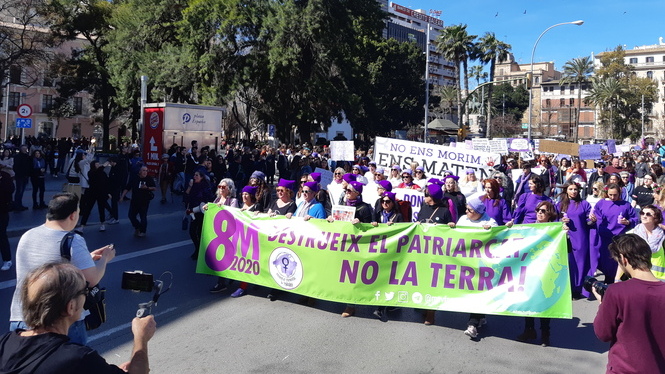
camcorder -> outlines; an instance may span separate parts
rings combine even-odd
[[[131,290],[135,292],[153,292],[153,296],[151,300],[147,302],[138,304],[138,309],[135,315],[140,318],[151,314],[152,307],[157,305],[158,300],[160,296],[168,291],[172,284],[172,273],[167,271],[162,274],[159,279],[155,281],[152,274],[137,270],[134,271],[124,271],[123,273],[121,287],[122,289]],[[170,275],[171,281],[168,287],[164,290],[164,282],[160,278],[167,274]]]
[[[592,289],[595,289],[598,294],[602,297],[603,297],[609,285],[604,282],[599,281],[595,278],[590,276],[586,276],[584,280],[584,282],[583,286],[586,291],[590,293],[592,293]]]

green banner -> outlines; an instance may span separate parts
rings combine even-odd
[[[374,227],[370,224],[330,223],[325,220],[277,217],[256,217],[251,213],[209,204],[205,216],[197,272],[225,277],[321,299],[343,303],[392,306],[505,315],[562,318],[572,318],[572,306],[565,233],[559,223],[516,225],[511,228],[499,227],[488,230],[476,228],[450,228],[444,225],[401,223]]]

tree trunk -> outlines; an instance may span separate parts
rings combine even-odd
[[[578,82],[579,84],[578,91],[577,108],[576,121],[575,130],[573,138],[573,140],[576,144],[578,142],[579,130],[580,119],[581,113],[580,114],[581,108],[581,100],[582,82]]]
[[[485,117],[486,123],[486,138],[491,138],[491,116],[493,88],[493,83],[488,84],[488,93],[487,98],[488,102],[487,105],[487,109]],[[490,69],[489,82],[493,82],[494,80],[495,59],[493,57],[490,63]]]
[[[458,128],[462,128],[462,114],[463,116],[462,107],[461,89],[460,72],[460,63],[456,61],[455,68],[455,72],[457,79],[457,108],[458,118],[457,120],[458,124]]]

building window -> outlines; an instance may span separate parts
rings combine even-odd
[[[629,61],[630,64],[636,64],[638,59],[636,58],[630,58]]]
[[[652,56],[648,56],[650,57],[646,57],[646,62],[649,63],[653,63],[654,61],[654,57]]]
[[[17,66],[11,66],[10,69],[9,76],[11,85],[12,84],[21,84],[21,79],[22,71],[21,67]]]
[[[550,99],[546,99],[546,107],[551,107],[551,101]]]
[[[647,78],[652,79],[653,79],[653,71],[647,71]]]
[[[571,106],[575,105],[575,101],[574,98],[571,98],[570,100],[570,104]]]
[[[74,97],[73,100],[74,113],[78,115],[81,115],[82,113],[82,98],[80,97]]]
[[[564,107],[565,105],[565,99],[560,99],[560,104],[559,102],[560,107]]]
[[[81,123],[74,123],[72,126],[72,137],[75,138],[80,138],[81,134]]]
[[[562,86],[560,88],[560,94],[564,94],[565,92],[565,88],[566,87]]]
[[[9,110],[11,111],[15,111],[20,104],[20,93],[18,92],[10,92],[9,99]]]
[[[534,76],[535,82],[533,83],[538,84],[540,83],[540,77],[536,76],[535,78]]]
[[[48,113],[54,106],[53,96],[51,95],[42,95],[42,112],[44,113]]]

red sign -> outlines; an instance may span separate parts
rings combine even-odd
[[[32,109],[30,105],[26,104],[22,104],[17,107],[17,113],[18,117],[25,118],[29,118],[32,114]]]
[[[163,144],[164,112],[164,108],[145,108],[144,115],[144,131],[142,153],[143,160],[148,169],[148,174],[152,176],[156,176],[158,172],[162,153],[164,148]]]
[[[406,7],[397,4],[393,2],[391,4],[393,8],[394,8],[396,12],[404,14],[416,19],[441,27],[443,27],[443,21],[441,20],[416,11]]]

